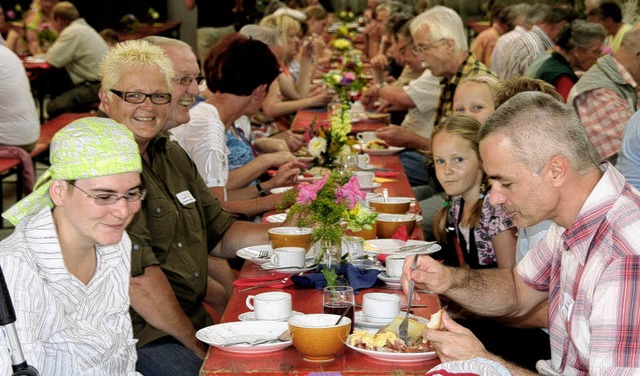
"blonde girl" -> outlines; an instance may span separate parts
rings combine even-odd
[[[481,124],[476,120],[463,114],[449,118],[435,128],[432,137],[433,159],[437,178],[448,196],[444,207],[439,210],[434,218],[433,229],[436,239],[447,246],[444,254],[445,262],[452,265],[466,265],[471,268],[489,268],[493,267],[510,268],[515,264],[516,230],[512,222],[499,207],[492,207],[488,201],[489,189],[479,156],[478,145],[478,131]]]
[[[453,109],[455,114],[460,115],[460,114],[470,116],[482,123],[494,112],[496,106],[494,98],[499,81],[496,77],[488,75],[478,75],[469,77],[463,80],[456,89],[453,100]]]

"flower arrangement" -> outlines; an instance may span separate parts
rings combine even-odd
[[[137,18],[134,14],[130,13],[125,15],[120,19],[120,22],[126,30],[133,30],[139,23],[139,22]]]
[[[11,23],[19,22],[23,19],[24,13],[24,11],[22,7],[18,2],[14,7],[13,9],[10,9],[5,12],[5,15],[8,21],[13,22]]]
[[[365,82],[362,77],[363,70],[363,66],[358,54],[347,52],[342,55],[338,64],[339,69],[332,70],[322,76],[324,81],[330,89],[334,90],[339,97],[344,100],[350,100],[349,96],[351,92],[358,92],[365,86]]]
[[[47,47],[52,45],[55,41],[57,39],[57,35],[55,31],[54,31],[49,23],[43,23],[38,26],[38,36],[40,43],[41,47],[46,51]]]
[[[336,50],[342,54],[343,54],[348,51],[352,48],[352,43],[349,39],[342,37],[341,38],[337,38],[332,41],[332,47]]]
[[[349,23],[354,21],[355,19],[355,13],[351,11],[346,10],[342,10],[337,13],[337,16],[341,23]]]
[[[299,226],[313,228],[313,241],[320,245],[320,251],[316,256],[316,261],[321,261],[328,255],[326,265],[331,267],[332,260],[336,261],[340,259],[342,238],[346,229],[353,231],[370,230],[377,217],[376,213],[363,206],[361,201],[366,197],[366,193],[360,190],[360,186],[356,177],[343,175],[339,172],[333,172],[312,183],[299,186],[294,204],[289,208],[287,220],[297,219]]]
[[[335,40],[336,39],[341,38],[345,38],[349,40],[353,40],[356,36],[355,32],[346,25],[344,24],[340,24],[337,28],[333,35]]]
[[[147,11],[147,18],[149,23],[152,23],[157,22],[160,16],[159,12],[157,12],[154,8],[150,7]]]
[[[351,123],[348,108],[343,110],[342,107],[335,115],[331,116],[330,122],[328,127],[318,126],[315,117],[306,131],[303,137],[308,146],[309,153],[314,159],[314,165],[328,167],[334,167],[337,162],[344,159],[353,154],[352,146],[355,142],[348,139],[347,137],[351,130]]]

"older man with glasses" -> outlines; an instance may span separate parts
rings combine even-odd
[[[488,68],[474,57],[468,50],[468,43],[462,20],[454,10],[441,6],[436,6],[422,13],[412,20],[410,24],[410,31],[413,38],[414,50],[424,66],[433,76],[440,78],[440,92],[432,98],[435,108],[433,126],[438,125],[445,117],[453,114],[452,105],[454,93],[459,83],[466,77],[482,74],[493,74]],[[417,134],[403,128],[394,128],[392,133],[384,129],[377,134],[393,146],[403,146],[422,151],[428,151],[431,147],[431,134]],[[429,173],[424,164],[425,160],[422,155],[415,153],[410,156],[404,156],[403,158],[415,157],[413,161],[407,162],[403,160],[403,166],[419,166],[415,168],[410,168],[408,174],[410,181],[418,181],[422,184],[430,184],[434,180],[429,178]],[[426,194],[419,198],[427,198]],[[431,194],[434,190],[428,190]]]

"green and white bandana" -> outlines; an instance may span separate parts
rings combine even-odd
[[[141,159],[138,146],[131,131],[124,126],[108,118],[87,117],[76,120],[63,128],[54,135],[50,149],[50,161],[51,165],[37,181],[33,192],[3,213],[3,217],[15,225],[22,219],[38,212],[45,207],[54,207],[48,191],[52,180],[75,180],[86,179],[128,172],[142,172]]]

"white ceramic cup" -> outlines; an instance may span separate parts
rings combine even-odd
[[[370,160],[370,155],[368,154],[358,154],[357,157],[357,162],[358,168],[363,168],[369,166]]]
[[[391,322],[400,312],[400,296],[395,294],[381,293],[368,293],[363,296],[363,303],[362,308],[366,321],[374,323],[384,323]]]
[[[368,171],[357,171],[355,174],[361,187],[371,187],[373,184],[374,176],[374,172]]]
[[[246,304],[249,309],[254,311],[257,320],[285,320],[291,316],[292,308],[292,298],[289,293],[281,292],[266,292],[255,295],[249,295],[246,299]]]
[[[276,267],[294,267],[303,268],[305,264],[305,256],[306,250],[301,247],[281,247],[273,250],[273,254],[270,260],[272,264]]]
[[[367,143],[370,141],[377,139],[376,132],[374,131],[368,131],[364,132],[360,132],[356,134],[357,139],[362,143]]]
[[[389,277],[396,278],[401,278],[404,261],[407,255],[391,255],[386,257],[385,261],[386,273]]]

